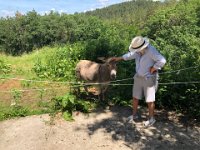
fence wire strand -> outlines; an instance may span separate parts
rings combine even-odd
[[[130,84],[116,83],[118,82],[130,80],[133,80],[133,76],[132,78],[127,78],[119,80],[112,81],[108,82],[98,83],[89,83],[71,82],[53,81],[38,80],[34,80],[19,78],[18,78],[0,77],[0,80],[4,80],[8,79],[11,80],[15,80],[31,82],[48,83],[68,84],[69,85],[68,87],[56,88],[40,88],[28,89],[10,90],[0,91],[0,93],[10,93],[16,91],[26,92],[27,91],[36,91],[45,90],[43,91],[54,89],[60,89],[73,88],[92,85],[105,85],[122,86],[131,86],[134,84]],[[175,82],[163,83],[159,83],[157,84],[164,85],[172,85],[179,84],[177,85],[184,84],[199,84],[200,82],[200,81],[191,81],[189,82]],[[171,73],[178,72],[191,69],[194,69],[200,66],[193,66],[195,67],[190,67],[176,70],[160,73],[158,74],[160,75],[167,74]]]

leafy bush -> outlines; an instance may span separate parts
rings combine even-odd
[[[66,94],[66,95],[59,97],[54,98],[53,100],[55,104],[55,110],[59,110],[63,112],[63,115],[64,119],[68,121],[73,120],[72,113],[76,110],[81,111],[86,113],[89,112],[90,104],[90,103],[85,101],[77,100],[75,96],[69,93]]]
[[[177,4],[176,6],[163,10],[156,15],[154,15],[151,19],[147,21],[147,35],[154,40],[153,42],[156,47],[160,50],[167,59],[167,63],[164,69],[166,71],[172,71],[186,68],[191,67],[195,67],[187,70],[174,72],[166,74],[163,74],[159,77],[161,78],[160,82],[168,83],[175,82],[181,82],[200,81],[200,42],[199,44],[200,39],[199,35],[200,27],[198,23],[199,21],[199,16],[198,14],[200,2],[199,0],[193,0],[189,1],[183,1]],[[164,86],[160,84],[160,88],[158,92],[158,99],[157,103],[161,106],[169,107],[186,113],[196,117],[200,115],[199,107],[200,103],[199,101],[200,97],[200,84],[192,84],[190,83],[181,85],[180,84],[168,85]]]
[[[99,57],[107,57],[105,58],[111,57],[116,55],[120,55],[124,53],[124,49],[128,50],[127,42],[127,38],[129,33],[125,30],[119,30],[119,28],[123,29],[123,27],[119,25],[118,25],[107,24],[103,26],[101,30],[102,30],[100,35],[97,38],[93,39],[88,39],[85,43],[86,46],[84,51],[82,51],[81,55],[81,59],[87,59],[95,61],[97,61],[98,56]],[[129,40],[128,41],[129,43]]]
[[[55,51],[48,55],[48,56],[43,63],[41,59],[39,59],[37,60],[33,68],[34,72],[41,78],[47,78],[55,80],[65,80],[63,81],[69,80],[73,81],[75,77],[74,75],[75,71],[75,66],[77,61],[79,57],[79,52],[82,46],[83,45],[77,44],[75,44],[71,46],[58,47],[60,48],[56,49],[55,50]]]

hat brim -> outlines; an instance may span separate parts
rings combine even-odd
[[[139,52],[146,48],[149,44],[149,39],[145,38],[144,39],[145,43],[144,44],[142,47],[136,49],[132,48],[131,44],[129,47],[129,51],[132,52]]]

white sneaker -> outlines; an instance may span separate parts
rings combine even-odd
[[[152,126],[156,121],[154,117],[151,117],[151,118],[147,120],[144,124],[145,127]]]
[[[134,120],[139,119],[139,116],[137,115],[132,115],[128,117],[127,120],[129,123],[132,123]]]

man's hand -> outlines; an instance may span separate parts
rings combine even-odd
[[[156,71],[158,70],[153,67],[150,68],[150,73],[152,74],[156,72],[158,72]]]

